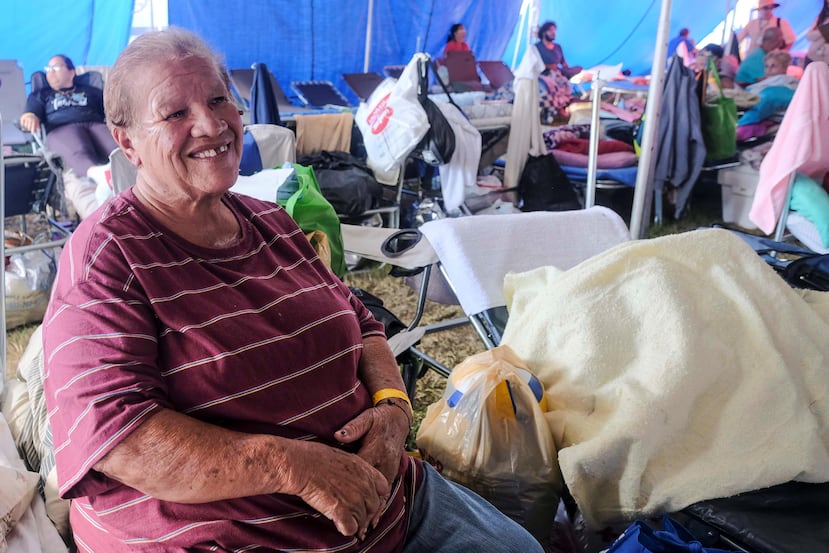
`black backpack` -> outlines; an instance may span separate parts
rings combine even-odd
[[[429,129],[423,138],[410,154],[415,158],[434,166],[443,165],[451,161],[456,145],[454,132],[446,118],[439,108],[428,96],[428,68],[431,66],[437,75],[434,62],[430,60],[429,62],[418,61],[419,80],[418,85],[418,99],[425,111],[429,122]],[[453,100],[442,81],[438,78],[449,100],[459,111],[463,112]]]
[[[336,214],[348,217],[357,217],[365,211],[379,206],[383,193],[383,186],[376,181],[373,172],[364,161],[346,152],[328,151],[322,151],[317,153],[306,155],[297,159],[297,164],[313,167],[322,195],[333,205]]]
[[[829,254],[823,254],[821,255],[808,255],[792,261],[780,270],[781,275],[791,286],[799,288],[806,288],[821,291],[829,291]]]
[[[580,209],[581,205],[575,188],[552,154],[538,156],[529,156],[518,185],[518,193],[522,211],[559,211]]]

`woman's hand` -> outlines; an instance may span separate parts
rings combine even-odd
[[[385,508],[392,488],[383,474],[356,455],[317,443],[309,442],[298,447],[299,456],[289,471],[289,480],[299,487],[295,494],[334,523],[338,531],[346,536],[355,536],[363,540],[369,528],[376,525]]]
[[[21,128],[28,132],[33,133],[39,132],[41,123],[39,118],[33,113],[29,112],[22,114],[19,121]]]
[[[349,422],[334,434],[339,443],[347,444],[361,441],[358,455],[384,475],[389,485],[393,483],[398,473],[401,459],[410,427],[411,420],[407,414],[409,407],[403,400],[386,400],[374,407],[365,411]]]

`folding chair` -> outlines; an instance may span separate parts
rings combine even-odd
[[[467,51],[460,52],[448,52],[442,64],[448,69],[450,86],[457,91],[483,91],[487,88],[481,83],[481,79],[478,73],[476,60],[472,52]]]
[[[232,92],[237,97],[239,107],[249,113],[251,106],[251,93],[253,82],[254,70],[252,69],[230,69],[229,74]],[[291,120],[296,113],[309,113],[314,111],[308,108],[294,105],[288,98],[279,83],[274,76],[272,72],[269,72],[271,85],[280,115],[283,120]]]
[[[565,270],[596,254],[630,239],[629,231],[620,216],[608,208],[597,206],[585,210],[494,215],[480,215],[431,221],[421,226],[421,231],[434,249],[439,260],[438,266],[479,336],[488,348],[496,347],[500,342],[507,314],[506,303],[502,290],[504,276],[509,272],[521,272],[549,265]]]
[[[371,94],[379,85],[384,79],[384,77],[375,72],[370,72],[366,73],[347,73],[343,74],[343,78],[347,85],[352,90],[359,100],[363,102],[367,101]]]
[[[509,67],[502,61],[497,61],[479,61],[478,64],[482,72],[489,82],[492,89],[496,90],[508,83],[512,83],[514,76]]]
[[[5,227],[6,217],[20,216],[21,220],[21,228],[25,231],[25,215],[34,212],[41,213],[48,224],[48,229],[51,236],[61,236],[47,241],[19,247],[6,248],[4,240],[0,242],[0,258],[4,259],[12,254],[23,253],[34,250],[45,250],[62,246],[70,232],[70,225],[62,223],[50,216],[50,200],[60,192],[62,172],[45,155],[31,154],[6,157],[2,148],[0,148],[0,214],[0,234],[5,235]],[[2,335],[0,347],[0,364],[5,375],[7,321],[6,316],[6,263],[0,263],[0,331]],[[4,125],[0,114],[0,136]]]
[[[14,124],[24,112],[26,101],[26,93],[22,69],[15,60],[0,60],[0,113],[6,123],[0,136],[0,142],[5,145],[20,145],[30,143],[29,138]]]
[[[390,65],[384,66],[383,70],[386,76],[391,78],[398,79],[402,73],[406,66],[405,64],[403,65]]]
[[[350,102],[344,97],[340,91],[336,89],[330,81],[292,81],[291,86],[305,105],[312,108],[351,107]]]

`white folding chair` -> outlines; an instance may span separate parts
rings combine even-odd
[[[630,239],[629,232],[621,216],[609,209],[599,205],[585,210],[488,215],[435,220],[424,224],[419,228],[434,250],[439,261],[438,266],[459,301],[460,305],[486,346],[491,349],[499,344],[506,319],[506,302],[502,290],[504,276],[509,272],[521,272],[549,265],[565,270],[611,247]]]

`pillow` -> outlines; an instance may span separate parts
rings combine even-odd
[[[738,125],[745,125],[762,121],[769,118],[777,112],[786,110],[794,94],[793,90],[784,86],[773,86],[764,89],[759,93],[760,99],[759,103],[744,113],[738,120]]]
[[[633,152],[612,152],[608,153],[597,155],[597,169],[611,169],[635,166],[638,162],[638,156]],[[588,155],[554,149],[550,151],[561,165],[577,167],[587,167],[588,163]]]
[[[798,173],[794,181],[790,206],[792,210],[796,211],[815,225],[823,245],[829,247],[829,194],[816,181],[805,175]]]

